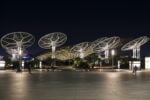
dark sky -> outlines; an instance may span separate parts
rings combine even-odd
[[[32,34],[36,37],[36,44],[28,49],[30,52],[34,54],[43,50],[38,47],[37,42],[40,37],[48,33],[55,32],[62,32],[66,33],[68,37],[68,41],[65,45],[75,44],[84,41],[92,41],[100,37],[105,36],[112,36],[117,35],[123,38],[128,39],[132,39],[144,35],[150,36],[150,11],[149,2],[124,2],[120,0],[120,2],[116,1],[106,2],[106,0],[102,2],[74,2],[70,0],[70,2],[65,2],[64,0],[60,1],[44,2],[37,2],[39,1],[29,2],[17,1],[11,0],[13,1],[2,1],[0,4],[0,38],[7,33],[18,31],[23,31],[28,32]],[[3,55],[4,51],[1,47],[0,50],[0,55]],[[145,47],[150,50],[149,45]],[[147,53],[148,55],[148,50]]]

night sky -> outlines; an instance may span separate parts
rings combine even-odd
[[[34,35],[36,39],[35,45],[27,49],[32,54],[38,53],[44,49],[39,48],[37,44],[39,38],[44,35],[48,33],[55,32],[62,32],[67,34],[68,38],[66,45],[72,45],[84,41],[93,41],[99,37],[108,36],[106,37],[113,36],[120,36],[121,38],[131,40],[137,37],[145,35],[150,37],[150,11],[149,2],[124,2],[120,0],[120,2],[116,1],[108,2],[87,2],[89,1],[83,2],[74,2],[70,0],[70,2],[61,1],[45,2],[37,2],[39,1],[29,2],[17,1],[11,0],[13,1],[2,1],[0,4],[0,38],[7,33],[18,31],[28,32]],[[150,43],[145,44],[147,45],[142,46],[142,50],[144,55],[150,56]],[[4,55],[4,49],[0,48],[0,55]]]

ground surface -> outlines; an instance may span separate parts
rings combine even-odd
[[[12,71],[0,71],[0,100],[150,100],[150,71],[143,71],[137,72],[137,75],[133,75],[132,72],[124,71],[126,72],[41,72],[37,71],[30,74],[27,72],[20,73],[16,73]]]

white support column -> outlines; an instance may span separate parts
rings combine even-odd
[[[19,62],[19,69],[18,67],[17,72],[21,72],[22,70],[22,50],[20,42],[18,44],[18,50]]]
[[[42,69],[42,61],[40,61],[39,64],[39,68]]]
[[[112,69],[114,66],[114,60],[115,50],[113,49],[111,50],[112,62]]]
[[[24,71],[25,62],[23,60],[22,63],[22,70]]]
[[[109,58],[109,54],[108,43],[105,48],[105,59],[108,59]]]
[[[107,50],[109,49],[105,50],[105,59],[108,59],[109,55],[109,50]]]
[[[133,57],[131,58],[136,58],[136,49],[133,49]]]
[[[55,62],[56,54],[55,56],[56,47],[53,43],[52,48],[52,65],[53,67],[56,66],[56,60]]]
[[[17,59],[17,57],[15,53],[13,54],[12,55],[11,61],[12,59],[12,61],[16,61]]]
[[[99,60],[100,58],[99,66],[102,67],[102,57],[100,52],[98,55]]]
[[[129,69],[132,70],[132,63],[133,62],[129,61]]]
[[[84,57],[84,52],[82,48],[79,50],[80,55],[79,53],[79,55],[82,60]]]
[[[120,69],[120,60],[118,60],[118,69]]]
[[[137,55],[137,59],[140,59],[140,48],[138,48],[136,49],[137,53],[136,51]]]
[[[52,46],[52,59],[55,59],[55,53],[56,47],[54,46]]]
[[[26,62],[22,61],[22,67],[24,70],[24,63]]]

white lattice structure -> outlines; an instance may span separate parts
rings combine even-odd
[[[24,49],[33,45],[35,40],[35,38],[30,34],[26,32],[11,32],[13,33],[9,33],[5,35],[1,38],[1,44],[3,48],[8,49]]]
[[[101,41],[100,41],[96,44],[97,45],[93,47],[93,49],[95,53],[99,53],[104,52],[105,54],[105,58],[106,60],[109,56],[109,50],[112,49],[116,48],[119,44],[120,40],[120,37],[116,36],[107,38],[106,37],[101,39]]]
[[[144,36],[137,38],[129,42],[122,47],[121,50],[124,51],[132,50],[133,51],[133,55],[132,58],[140,59],[140,47],[144,44],[149,41],[149,38],[147,36]]]
[[[14,54],[17,54],[19,57],[20,63],[21,61],[21,57],[24,49],[25,49],[33,45],[35,41],[35,38],[30,34],[26,32],[11,32],[13,33],[9,33],[5,35],[1,38],[1,43],[2,47],[11,53],[12,53],[14,49],[15,50],[18,52]],[[21,70],[21,63],[20,66],[19,70]]]
[[[56,47],[58,47],[62,45],[67,41],[67,37],[66,34],[59,32],[55,32],[47,34],[40,38],[40,41],[39,39],[38,43],[41,48],[48,49],[52,49],[52,57],[51,55],[52,59],[54,59],[56,58],[55,50],[56,52]]]
[[[92,53],[94,53],[92,51],[92,47],[91,49],[89,42],[83,42],[75,45],[71,48],[71,52],[75,54],[77,56],[75,57],[80,57],[82,59]]]
[[[106,39],[109,37],[102,37],[95,40],[96,41],[91,42],[91,47],[94,48]]]

